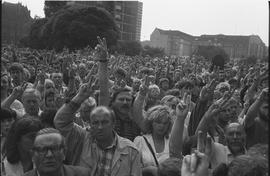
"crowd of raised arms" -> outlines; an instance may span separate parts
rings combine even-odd
[[[141,176],[264,176],[268,175],[268,139],[269,135],[268,126],[268,63],[259,61],[254,65],[231,59],[223,66],[218,66],[197,56],[185,57],[157,57],[127,56],[116,54],[109,54],[105,39],[97,38],[98,43],[94,50],[87,48],[70,52],[66,49],[59,53],[47,50],[37,50],[26,48],[17,48],[10,45],[2,46],[1,61],[1,176]]]

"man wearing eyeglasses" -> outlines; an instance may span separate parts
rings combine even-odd
[[[39,131],[36,136],[34,141],[33,150],[32,148],[33,154],[32,158],[34,165],[34,169],[24,174],[24,176],[43,176],[47,175],[54,176],[86,176],[90,175],[90,170],[82,167],[76,166],[64,165],[63,162],[65,158],[65,152],[66,148],[64,138],[57,129],[50,128],[46,128]]]

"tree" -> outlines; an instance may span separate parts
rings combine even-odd
[[[141,46],[140,42],[136,41],[122,41],[118,43],[118,50],[117,48],[118,53],[124,54],[129,56],[133,56],[138,55],[140,54],[142,50],[142,46]]]
[[[35,38],[41,42],[43,48],[50,49],[56,49],[54,50],[59,51],[66,47],[70,49],[70,50],[83,48],[89,45],[90,47],[94,48],[97,43],[97,36],[104,37],[107,39],[107,43],[108,47],[116,44],[119,34],[115,21],[107,11],[103,9],[95,7],[86,7],[78,5],[71,6],[66,6],[59,10],[52,16],[49,18],[41,19],[47,21],[38,28],[36,32],[37,26],[33,25],[31,29],[33,32],[29,35],[30,46],[35,48],[36,43]]]
[[[43,37],[41,33],[41,30],[43,26],[48,20],[46,18],[42,18],[40,19],[35,19],[30,28],[29,35],[21,39],[20,42],[21,45],[26,46],[37,49],[41,49],[46,48],[46,43],[47,45],[46,38]]]
[[[52,16],[58,11],[64,7],[66,5],[67,1],[45,1],[44,5],[44,9],[45,17],[47,18]]]
[[[196,55],[201,56],[202,56],[206,59],[210,61],[211,61],[211,59],[218,55],[224,56],[222,57],[225,59],[225,63],[229,61],[229,57],[227,53],[220,47],[214,46],[198,46],[198,51],[197,49]]]
[[[163,48],[152,47],[148,45],[147,45],[143,48],[142,55],[144,56],[149,55],[151,57],[162,57],[166,54],[165,53]]]

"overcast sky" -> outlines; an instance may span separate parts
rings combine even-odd
[[[260,36],[264,43],[268,46],[269,26],[269,6],[267,0],[140,0],[143,4],[142,28],[141,31],[141,40],[149,40],[151,34],[156,27],[166,30],[178,30],[193,35],[211,34],[244,35],[248,35],[255,34]],[[43,7],[44,5],[44,0],[3,0],[14,3],[21,2],[29,8],[32,17],[37,16],[44,17]]]

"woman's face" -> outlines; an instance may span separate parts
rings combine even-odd
[[[55,97],[53,96],[48,96],[46,99],[46,107],[51,108],[55,108]]]
[[[161,115],[153,121],[152,127],[153,129],[152,133],[155,134],[159,135],[160,136],[165,136],[166,132],[167,132],[169,127],[169,123],[170,123],[168,115],[167,114],[165,115]]]

